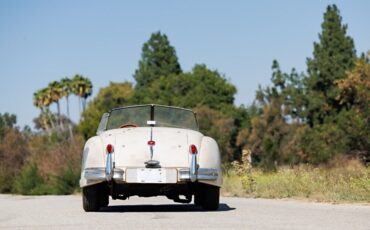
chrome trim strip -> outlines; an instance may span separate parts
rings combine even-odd
[[[218,176],[218,171],[217,169],[209,168],[199,168],[196,176],[198,180],[217,180]],[[183,168],[178,170],[178,177],[180,181],[186,181],[190,180],[191,182],[190,170],[186,168]]]

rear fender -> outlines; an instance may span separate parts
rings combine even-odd
[[[222,182],[222,181],[221,158],[219,149],[217,143],[214,139],[210,137],[204,136],[202,139],[200,150],[198,156],[198,160],[199,168],[208,168],[217,169],[218,173],[218,179],[215,181],[205,181],[199,180],[199,182],[217,186],[221,188]]]
[[[88,182],[85,177],[85,169],[92,168],[105,168],[105,153],[101,137],[97,136],[94,136],[87,141],[84,147],[82,161],[81,168],[81,172],[80,187],[84,187],[92,184],[90,183],[92,182]],[[97,183],[100,181],[97,181],[93,183]]]
[[[103,144],[100,137],[98,136],[94,136],[87,141],[84,147],[82,162],[81,170],[83,171],[85,168],[100,167],[105,167],[105,155],[104,151]]]

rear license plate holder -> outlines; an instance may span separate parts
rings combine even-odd
[[[138,168],[136,172],[137,174],[137,182],[140,183],[165,183],[167,182],[166,177],[166,169],[158,168]]]

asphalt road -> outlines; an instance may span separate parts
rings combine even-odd
[[[295,201],[256,199],[234,198],[222,197],[219,211],[204,212],[192,204],[178,204],[161,197],[151,198],[141,198],[133,197],[125,201],[120,200],[110,201],[110,206],[99,212],[93,213],[85,213],[82,208],[81,197],[77,195],[69,196],[22,196],[0,195],[0,229],[124,229],[246,229],[363,229],[370,230],[370,205],[336,205]]]

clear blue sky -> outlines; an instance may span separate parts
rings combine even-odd
[[[236,105],[249,104],[253,101],[258,84],[265,85],[269,84],[272,60],[277,59],[285,72],[294,67],[299,71],[306,71],[306,57],[312,56],[313,42],[318,40],[318,34],[321,30],[323,15],[327,5],[334,3],[339,7],[344,23],[348,25],[348,34],[354,38],[357,53],[370,51],[370,30],[369,23],[370,1],[306,1],[302,0],[280,1],[141,1],[29,1],[14,1],[0,0],[0,113],[8,112],[16,114],[20,127],[27,124],[33,127],[32,119],[40,113],[32,104],[33,92],[45,86],[51,81],[79,73],[90,78],[94,86],[94,97],[101,87],[107,86],[111,82],[133,81],[132,75],[137,66],[140,57],[142,44],[147,41],[151,33],[159,30],[168,35],[171,43],[176,49],[183,70],[190,71],[195,63],[204,63],[212,69],[216,69],[237,86]],[[78,121],[78,103],[74,98],[71,102],[73,120]],[[65,112],[65,105],[63,100],[61,112]]]

